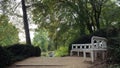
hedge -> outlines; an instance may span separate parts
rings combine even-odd
[[[29,57],[36,57],[41,56],[41,49],[38,47],[34,47],[33,45],[19,44],[15,44],[13,45],[9,45],[9,47],[0,47],[0,68],[3,68],[14,63],[15,62],[25,59]]]

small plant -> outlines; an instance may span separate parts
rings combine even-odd
[[[68,47],[66,46],[62,46],[57,50],[55,52],[55,56],[57,57],[61,57],[69,55],[68,54]]]

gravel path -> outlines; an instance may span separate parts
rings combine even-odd
[[[83,57],[31,57],[33,58],[29,58],[25,60],[18,62],[7,68],[88,68],[92,66],[92,64],[91,63],[86,61],[86,63],[83,59]]]

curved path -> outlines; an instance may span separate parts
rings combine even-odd
[[[32,57],[30,58],[29,58],[25,60],[18,62],[7,68],[88,68],[92,66],[94,64],[90,64],[92,63],[86,61],[85,63],[82,57]]]

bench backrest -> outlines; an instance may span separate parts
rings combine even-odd
[[[99,50],[103,50],[107,48],[107,39],[102,37],[94,36],[91,38],[91,43],[89,44],[72,44],[72,49],[75,50],[73,49],[78,50],[76,49],[81,50],[88,49]]]
[[[102,37],[94,36],[91,38],[92,49],[106,49],[107,47],[107,39]]]

